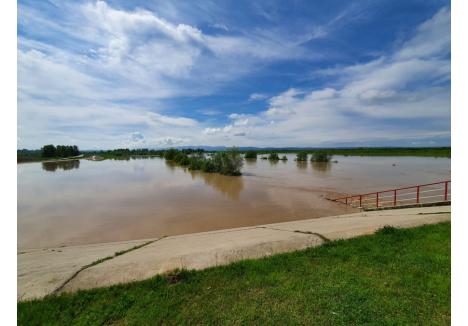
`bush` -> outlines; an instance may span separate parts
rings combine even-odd
[[[176,149],[173,148],[166,150],[163,155],[166,160],[170,160],[170,161],[174,160],[175,156],[180,152]]]
[[[312,153],[311,161],[314,162],[328,162],[331,160],[332,156],[325,151],[316,151]]]
[[[225,152],[217,152],[212,158],[217,171],[216,172],[227,175],[241,175],[241,170],[243,163],[242,159],[239,152],[237,148],[233,148]]]
[[[245,158],[248,159],[256,159],[257,157],[257,152],[255,151],[247,151],[245,154]]]
[[[306,152],[300,152],[298,153],[297,153],[296,157],[296,161],[307,161],[308,153]]]
[[[288,159],[285,155],[279,160],[285,161],[289,160]]]
[[[277,153],[273,152],[268,156],[269,161],[270,160],[279,160],[279,157]]]
[[[171,160],[183,166],[187,166],[192,170],[200,170],[204,172],[217,172],[226,175],[241,175],[241,170],[243,163],[242,157],[236,148],[233,148],[225,152],[217,152],[207,159],[201,152],[184,150],[180,151],[175,149],[171,149],[166,151],[164,156],[167,160]]]

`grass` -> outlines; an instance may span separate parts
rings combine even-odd
[[[62,295],[18,304],[18,325],[68,325],[72,324],[85,325],[108,324],[118,325],[193,324],[282,324],[347,325],[366,324],[373,325],[450,324],[450,222],[410,229],[397,229],[386,227],[374,235],[344,241],[331,241],[322,246],[256,260],[248,260],[201,271],[182,271],[144,281]]]

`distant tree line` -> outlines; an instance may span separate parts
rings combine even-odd
[[[93,151],[88,151],[86,155],[98,155],[104,158],[111,159],[120,159],[124,158],[125,159],[129,158],[133,156],[156,156],[163,157],[168,150],[159,150],[143,148],[139,149],[120,148],[120,149],[109,150]],[[198,153],[202,153],[205,151],[202,149],[183,149],[179,151],[187,154]]]
[[[41,157],[46,158],[60,158],[76,156],[80,154],[80,152],[78,146],[74,145],[68,146],[64,145],[60,145],[56,146],[52,145],[44,145],[41,149]]]

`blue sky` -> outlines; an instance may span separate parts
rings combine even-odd
[[[18,148],[38,148],[45,144],[76,144],[83,149],[128,147],[157,147],[200,145],[251,146],[429,146],[450,145],[450,87],[451,83],[450,20],[450,1],[444,1],[184,1],[20,1],[18,8]]]

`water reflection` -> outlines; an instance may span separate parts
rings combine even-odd
[[[54,172],[58,169],[66,170],[77,169],[79,168],[80,164],[80,160],[70,160],[68,161],[47,162],[42,162],[42,169],[46,171],[53,172]]]
[[[174,172],[177,166],[175,162],[167,160],[164,160],[166,166],[170,172]]]
[[[313,170],[320,173],[329,174],[331,169],[332,163],[330,162],[311,162],[311,167],[312,165]]]
[[[233,200],[239,200],[240,194],[244,187],[243,179],[242,176],[227,176],[216,173],[207,173],[185,169],[185,171],[190,173],[192,176],[192,178],[202,178],[205,184],[210,186],[224,195]]]
[[[255,166],[257,162],[257,159],[253,158],[249,159],[244,159],[245,164],[248,166]]]
[[[296,161],[297,168],[301,170],[303,170],[307,169],[308,163],[307,165],[307,161]]]

